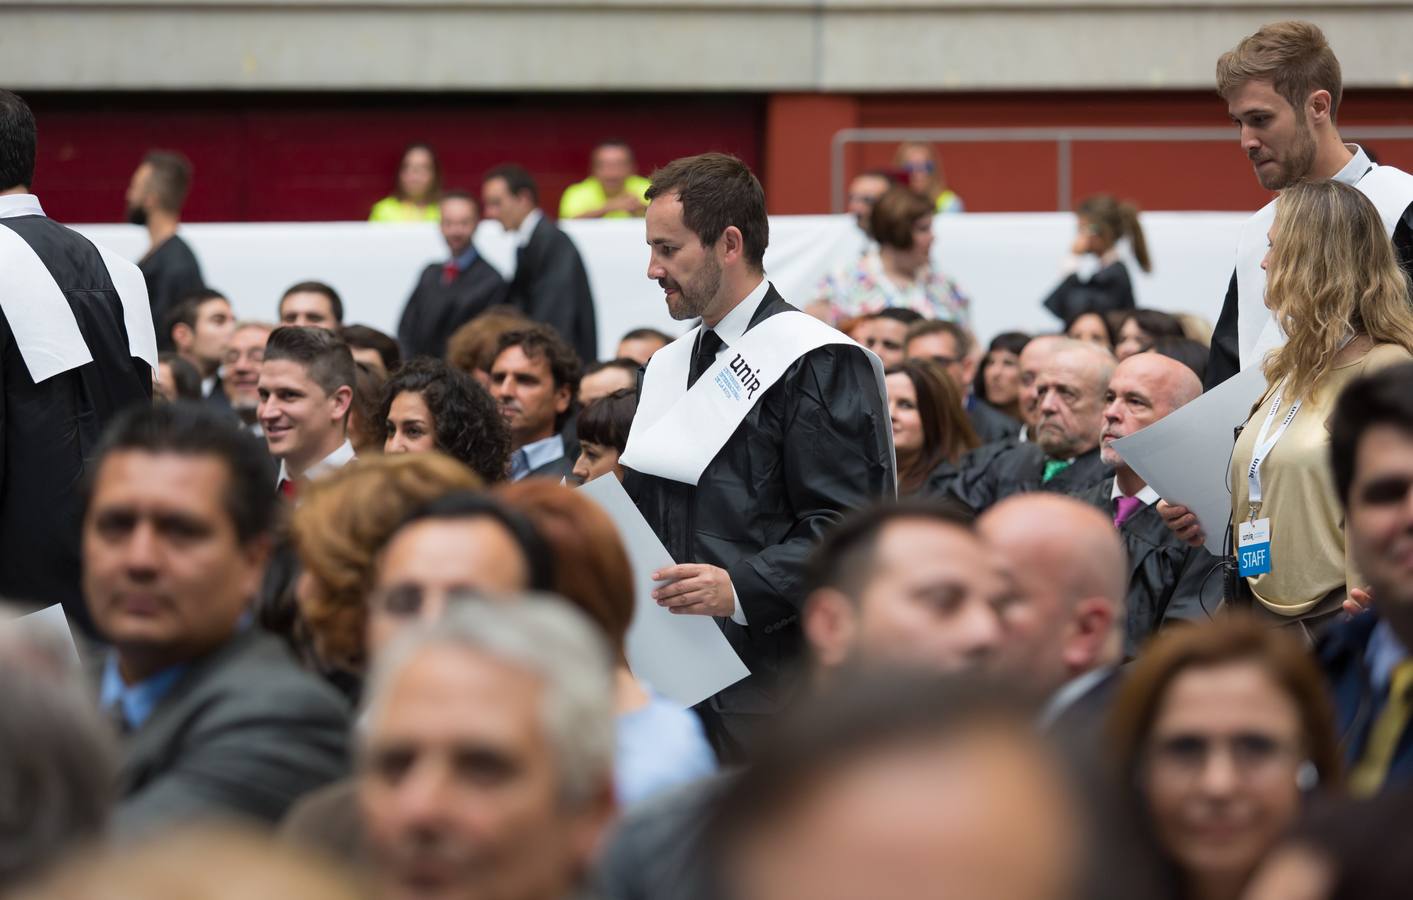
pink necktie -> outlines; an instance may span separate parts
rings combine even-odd
[[[1116,527],[1120,527],[1135,513],[1144,506],[1144,502],[1137,497],[1119,496],[1116,500],[1116,511],[1114,517],[1114,523]]]

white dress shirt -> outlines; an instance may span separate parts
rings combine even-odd
[[[350,440],[346,439],[337,449],[320,461],[312,466],[304,473],[304,477],[307,481],[311,481],[342,467],[355,459],[356,454]],[[285,462],[282,458],[276,483],[277,487],[285,481],[290,480]]]

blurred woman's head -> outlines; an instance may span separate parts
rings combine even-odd
[[[472,376],[485,387],[490,388],[490,369],[496,357],[500,338],[503,334],[526,327],[528,321],[520,310],[511,306],[501,305],[492,307],[458,328],[448,339],[446,355],[447,362],[452,368]]]
[[[1114,350],[1114,339],[1109,327],[1108,321],[1102,314],[1095,312],[1086,312],[1074,317],[1066,324],[1065,335],[1073,339],[1093,343],[1112,351]]]
[[[908,188],[896,186],[886,191],[875,204],[870,217],[870,232],[882,248],[897,255],[906,266],[916,268],[928,263],[933,241],[932,224],[934,209],[932,204],[925,196]]]
[[[1124,312],[1115,338],[1114,351],[1119,361],[1140,352],[1151,349],[1158,339],[1166,337],[1184,337],[1181,321],[1170,314],[1150,309],[1135,309]]]
[[[975,394],[990,404],[1004,410],[1018,407],[1020,386],[1019,355],[1031,338],[1022,332],[1005,332],[993,338],[979,368],[974,386]]]
[[[1316,786],[1337,788],[1341,775],[1332,709],[1323,678],[1306,648],[1290,634],[1251,619],[1231,618],[1165,631],[1138,658],[1122,683],[1110,714],[1108,736],[1121,777],[1136,788],[1137,798],[1159,849],[1181,874],[1192,894],[1202,886],[1226,885],[1229,892],[1237,892],[1300,815],[1303,794]]]
[[[1080,202],[1076,209],[1081,236],[1089,240],[1089,252],[1102,256],[1109,251],[1123,238],[1127,238],[1136,260],[1144,272],[1152,271],[1144,234],[1139,219],[1139,209],[1132,204],[1120,201],[1111,195],[1101,194],[1091,196]]]
[[[1271,247],[1262,265],[1267,270],[1265,304],[1273,311],[1287,336],[1287,342],[1267,359],[1266,372],[1271,383],[1288,376],[1287,391],[1292,398],[1305,398],[1349,338],[1366,334],[1377,343],[1394,343],[1413,351],[1413,315],[1408,306],[1408,279],[1397,263],[1382,220],[1370,200],[1356,189],[1335,181],[1297,183],[1283,191],[1277,202],[1275,220],[1270,233]]]
[[[391,454],[439,450],[466,464],[488,484],[503,480],[508,467],[511,443],[508,429],[490,393],[476,380],[438,360],[423,357],[405,363],[389,380],[384,390],[379,419],[383,424],[384,452]]]
[[[622,468],[617,461],[624,449],[637,407],[637,392],[629,389],[621,389],[591,402],[581,411],[577,420],[577,433],[581,450],[572,473],[582,484],[604,475],[612,475],[622,481]]]
[[[401,157],[394,195],[399,200],[424,205],[434,203],[439,199],[441,188],[441,172],[439,162],[432,147],[426,143],[416,142],[406,147]]]
[[[632,568],[614,523],[598,504],[572,489],[541,479],[527,479],[498,489],[496,493],[508,506],[525,516],[547,543],[555,559],[555,591],[581,609],[599,626],[620,662],[625,662],[625,641],[634,611],[635,600]]]
[[[962,404],[961,392],[942,367],[930,359],[909,359],[888,370],[885,377],[897,462],[900,493],[913,493],[921,488],[930,474],[944,462],[957,462],[962,454],[978,445],[979,441]]]
[[[386,379],[379,371],[362,362],[356,362],[354,390],[348,421],[348,437],[358,457],[365,457],[382,453],[384,442],[384,425],[380,410]]]
[[[297,589],[300,612],[310,634],[317,657],[328,666],[359,672],[366,662],[365,625],[368,613],[366,599],[373,580],[377,554],[405,517],[428,502],[448,492],[480,488],[481,480],[461,463],[437,453],[411,455],[374,456],[342,468],[309,485],[294,512],[291,529],[294,546],[303,568]]]
[[[904,173],[909,188],[927,198],[930,204],[935,204],[940,196],[946,189],[946,181],[937,152],[931,143],[909,141],[899,144],[895,156],[895,165]]]

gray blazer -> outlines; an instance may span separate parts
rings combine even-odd
[[[168,693],[142,726],[124,739],[117,794],[121,798],[114,818],[115,834],[123,835],[197,819],[235,816],[276,824],[298,797],[347,774],[350,713],[346,701],[330,686],[299,668],[281,641],[253,627],[237,635],[229,644],[194,665]]]

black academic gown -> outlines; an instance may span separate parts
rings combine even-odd
[[[1204,380],[1204,388],[1209,391],[1241,371],[1238,331],[1239,311],[1238,282],[1236,270],[1232,274],[1219,317],[1214,328]],[[1391,235],[1395,255],[1402,269],[1413,279],[1413,204],[1409,204],[1398,221]]]
[[[594,304],[586,271],[579,253],[572,240],[546,217],[537,224],[527,245],[518,249],[516,271],[509,289],[510,301],[519,307],[532,319],[552,326],[575,351],[586,365],[597,360],[597,337]]]
[[[836,344],[818,348],[799,358],[759,400],[703,472],[696,486],[624,469],[624,486],[676,562],[710,564],[727,569],[748,623],[745,627],[725,618],[716,620],[753,675],[709,699],[703,712],[712,740],[728,757],[750,741],[751,732],[779,707],[794,684],[793,671],[801,661],[804,645],[799,619],[805,561],[824,532],[846,513],[894,494],[896,479],[890,448],[890,418],[868,357],[854,345]],[[750,322],[752,328],[768,317],[793,309],[772,287]]]
[[[170,351],[175,350],[170,334],[169,319],[176,304],[206,289],[198,260],[189,246],[179,235],[173,235],[145,255],[138,264],[146,282],[159,350]]]
[[[444,359],[448,339],[459,327],[492,306],[505,303],[509,293],[509,286],[497,271],[479,256],[448,285],[443,283],[443,264],[431,264],[425,268],[404,308],[397,331],[397,336],[405,358],[423,356]]]
[[[1020,422],[982,400],[972,397],[967,412],[970,422],[982,445],[1009,438],[1014,439],[1019,435],[1022,426]]]
[[[1005,498],[1017,494],[1038,491],[1073,493],[1092,485],[1110,473],[1110,468],[1103,463],[1096,448],[1077,457],[1072,464],[1058,473],[1047,482],[1042,481],[1047,454],[1034,442],[1017,443],[999,442],[980,448],[964,457],[961,469],[949,488],[953,496],[978,515]]]
[[[1134,309],[1135,303],[1131,279],[1126,265],[1120,260],[1103,267],[1088,280],[1081,279],[1077,273],[1072,273],[1061,282],[1044,301],[1044,307],[1066,324],[1080,315],[1092,312],[1102,314],[1118,311]]]
[[[61,602],[71,620],[88,631],[92,629],[80,588],[79,542],[82,511],[80,488],[86,465],[93,457],[105,426],[120,410],[152,401],[151,369],[146,362],[132,356],[120,298],[98,250],[85,237],[42,215],[0,218],[0,226],[13,230],[34,250],[64,294],[93,360],[89,363],[34,383],[6,318],[0,314],[0,436],[0,597],[35,607]]]
[[[1203,547],[1194,548],[1178,540],[1163,522],[1155,506],[1145,506],[1126,519],[1120,531],[1128,557],[1129,575],[1126,605],[1125,656],[1132,659],[1159,629],[1173,623],[1202,621],[1212,616],[1222,601],[1223,579],[1217,559]],[[1112,516],[1116,510],[1112,498],[1113,478],[1109,477],[1073,495]]]

